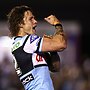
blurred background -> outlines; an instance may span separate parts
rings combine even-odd
[[[56,15],[57,18],[60,19],[63,25],[65,33],[66,33],[68,45],[66,49],[62,52],[58,52],[59,56],[60,54],[61,61],[61,65],[60,63],[61,69],[60,67],[60,72],[54,73],[51,72],[51,76],[54,84],[55,90],[90,90],[90,44],[89,40],[90,36],[90,31],[89,29],[90,25],[89,21],[90,19],[89,0],[0,0],[0,90],[24,90],[23,87],[19,81],[14,69],[12,60],[12,56],[10,52],[11,40],[8,36],[9,34],[9,32],[7,24],[7,16],[6,16],[13,7],[17,5],[27,5],[31,7],[33,11],[34,16],[35,15],[38,22],[37,31],[38,35],[42,36],[44,34],[49,34],[49,35],[54,33],[55,28],[43,20],[43,18],[48,16],[49,15],[53,14]]]

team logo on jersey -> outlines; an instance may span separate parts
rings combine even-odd
[[[39,39],[39,37],[35,35],[31,35],[30,38],[30,43],[31,43],[37,39],[38,37]]]

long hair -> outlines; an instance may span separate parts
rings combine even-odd
[[[18,26],[22,23],[25,23],[23,22],[24,14],[25,12],[29,10],[30,12],[31,10],[32,9],[27,6],[23,5],[21,6],[17,6],[13,8],[7,16],[8,18],[8,25],[11,35],[12,36],[16,36],[18,34],[19,30],[20,27]]]

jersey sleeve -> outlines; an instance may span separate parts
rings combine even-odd
[[[41,51],[43,40],[44,39],[36,35],[30,35],[28,39],[25,44],[24,49],[24,51],[28,53],[41,52]]]

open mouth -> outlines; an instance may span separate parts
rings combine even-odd
[[[36,27],[33,27],[34,30]]]
[[[36,31],[36,26],[34,26],[33,28],[33,32],[35,35]]]
[[[34,29],[38,26],[34,26],[33,29]]]

